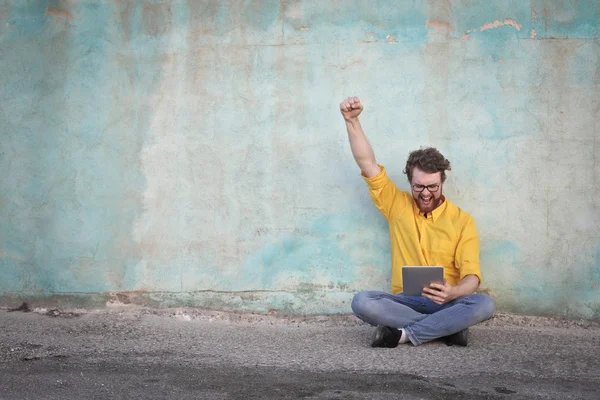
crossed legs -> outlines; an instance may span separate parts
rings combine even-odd
[[[362,320],[374,326],[382,325],[394,328],[403,328],[409,340],[415,345],[419,345],[441,337],[448,336],[490,318],[494,314],[495,306],[491,298],[484,294],[473,294],[461,297],[442,305],[437,304],[422,296],[406,296],[401,293],[394,295],[388,293],[376,291],[363,291],[356,294],[352,302],[352,309],[355,315]]]

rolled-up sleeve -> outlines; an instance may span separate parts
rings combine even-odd
[[[370,178],[361,175],[366,182],[372,199],[375,205],[388,220],[396,213],[403,211],[407,206],[407,202],[405,196],[401,195],[403,194],[389,178],[384,167],[380,164],[379,166],[381,170],[379,174]]]
[[[480,261],[479,257],[480,249],[480,243],[475,223],[472,217],[469,216],[462,230],[456,251],[455,263],[460,272],[460,281],[467,275],[477,275],[481,284],[482,278],[480,268]]]

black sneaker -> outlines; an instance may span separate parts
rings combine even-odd
[[[443,341],[449,346],[455,345],[462,346],[464,347],[468,345],[468,328],[467,328],[448,336],[442,338]]]
[[[401,337],[401,331],[398,329],[380,325],[376,329],[373,335],[373,339],[371,345],[373,347],[377,347],[394,348],[398,346],[399,341]]]

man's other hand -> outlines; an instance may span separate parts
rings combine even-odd
[[[340,110],[345,120],[348,121],[357,118],[364,108],[360,101],[359,97],[349,97],[340,103]]]
[[[422,296],[427,298],[438,304],[444,304],[456,298],[455,291],[455,287],[451,285],[446,281],[443,283],[432,283],[427,287],[423,288]]]

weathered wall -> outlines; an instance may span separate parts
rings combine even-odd
[[[350,153],[337,104],[346,96],[358,94],[367,106],[362,121],[378,157],[401,188],[409,188],[401,172],[409,150],[434,144],[453,162],[445,194],[475,217],[481,237],[484,286],[503,311],[600,319],[600,217],[599,208],[600,173],[598,127],[600,66],[600,3],[595,1],[307,1],[275,0],[185,1],[3,0],[0,9],[0,303],[13,304],[24,298],[39,304],[99,306],[109,298],[159,306],[186,305],[261,312],[310,313],[347,313],[353,292],[364,289],[389,289],[390,261],[386,222],[372,205]]]

